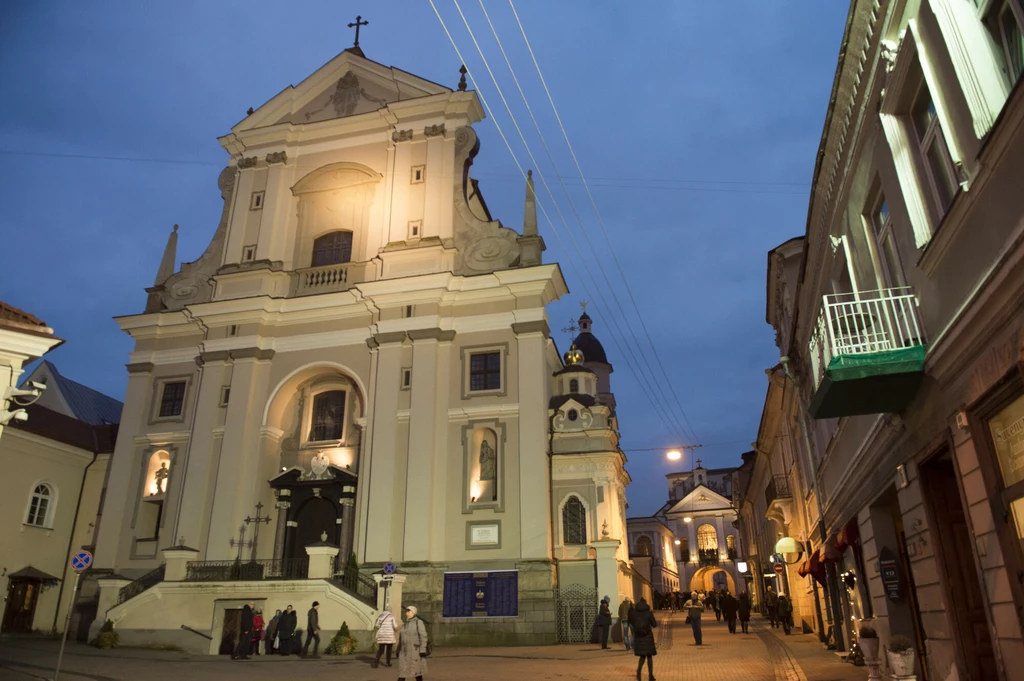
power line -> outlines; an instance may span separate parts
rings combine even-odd
[[[532,151],[505,97],[501,87],[496,78],[467,20],[465,15],[462,10],[458,0],[452,0],[464,24],[489,76],[492,81],[510,119],[531,161],[537,169],[538,176],[548,195],[550,200],[563,224],[573,246],[586,272],[591,278],[597,291],[601,301],[609,312],[611,312],[611,306],[607,304],[607,300],[602,292],[599,279],[592,272],[586,259],[580,250],[572,231],[569,226],[560,208]],[[636,357],[633,347],[626,341],[625,334],[622,332],[623,345],[628,349],[629,353],[636,365],[638,370],[636,374],[646,382],[652,394],[657,393],[654,389],[658,384],[653,372],[648,364],[648,370],[651,374],[650,379],[643,373],[641,362]],[[667,420],[667,424],[678,430],[677,435],[681,434],[685,435],[685,430],[680,422],[670,410],[666,403],[657,405],[662,408],[662,413],[668,416]],[[535,119],[534,123],[546,151],[548,151],[548,157],[557,173],[557,168],[544,140]],[[604,276],[603,268],[599,259],[594,251],[592,244],[589,244],[589,237],[587,240],[598,266]],[[582,223],[571,199],[566,190],[566,194],[577,220],[580,224],[582,229]],[[612,291],[612,298],[618,307],[620,312],[625,318],[625,313]],[[630,333],[633,337],[634,342],[638,342],[635,335],[630,328]],[[613,330],[618,330],[613,324],[608,327]],[[663,390],[661,399],[666,402]],[[584,229],[584,237],[586,237],[586,232]],[[508,64],[507,57],[505,62]],[[526,107],[529,109],[528,102]],[[522,96],[521,87],[520,92]]]
[[[585,188],[592,207],[629,297],[651,349],[657,363],[676,402],[674,402],[695,440],[700,441],[692,427],[675,390],[674,383],[669,379],[663,363],[656,347],[652,340],[644,318],[639,309],[637,303],[610,239],[602,217],[591,192],[577,157],[573,149],[538,62],[526,35],[525,30],[515,9],[513,0],[509,0],[510,7],[515,17],[552,109],[575,165]]]

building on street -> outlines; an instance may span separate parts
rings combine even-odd
[[[769,253],[767,321],[776,329],[781,361],[771,370],[744,520],[759,553],[769,549],[790,564],[784,581],[800,602],[800,619],[845,651],[860,625],[871,624],[886,647],[897,633],[913,640],[917,672],[933,679],[1024,679],[1024,543],[1024,290],[1024,207],[1018,187],[1024,172],[1024,89],[1021,85],[1024,8],[1015,0],[976,2],[941,0],[913,3],[855,0],[851,6],[815,169],[805,235]],[[791,539],[789,553],[770,548],[778,538]]]

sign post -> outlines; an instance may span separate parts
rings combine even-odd
[[[70,599],[67,616],[64,629],[61,640],[61,644],[54,675],[53,681],[58,681],[60,667],[65,646],[72,613],[81,573],[91,565],[93,558],[92,554],[87,551],[80,551],[71,558],[70,565],[75,572],[75,580]]]
[[[783,564],[779,563],[775,563],[774,568],[774,570],[777,575],[781,575],[784,571],[784,567]]]

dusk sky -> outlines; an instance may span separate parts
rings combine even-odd
[[[764,370],[779,361],[772,331],[765,321],[766,251],[804,232],[810,181],[848,8],[834,2],[605,2],[516,0],[515,4],[605,224],[615,259],[575,168],[507,0],[485,3],[580,218],[562,191],[477,0],[459,2],[539,165],[529,159],[452,0],[434,0],[495,116],[475,126],[483,141],[473,169],[493,216],[520,230],[525,185],[494,124],[501,125],[523,167],[542,171],[568,225],[568,233],[540,181],[536,191],[568,251],[540,215],[546,262],[560,263],[572,293],[549,307],[552,334],[563,352],[570,336],[562,332],[584,299],[612,364],[623,447],[630,460],[629,516],[651,514],[667,497],[666,472],[688,469],[698,456],[710,467],[737,465],[756,435],[767,386]],[[111,318],[141,312],[173,223],[180,224],[178,262],[196,259],[209,243],[222,211],[216,179],[229,158],[215,138],[290,84],[297,84],[353,42],[349,24],[358,13],[370,22],[359,35],[366,57],[455,88],[461,63],[427,0],[402,2],[119,2],[81,3],[8,0],[0,13],[0,175],[4,264],[0,269],[0,299],[40,317],[67,343],[47,356],[64,375],[123,400],[131,341]],[[663,448],[684,443],[704,445],[679,465],[666,462]],[[630,352],[653,368],[654,395],[633,374]],[[668,423],[650,401],[679,398],[669,409],[684,427]],[[661,363],[656,358],[619,273],[620,265]],[[587,268],[567,238],[572,233]],[[626,342],[615,343],[617,323]]]

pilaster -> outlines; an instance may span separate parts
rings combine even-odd
[[[519,477],[521,549],[523,559],[549,559],[551,555],[551,518],[549,480],[549,463],[547,451],[549,380],[545,356],[547,337],[547,323],[541,321],[515,324],[513,328],[517,338],[519,425]],[[538,489],[539,482],[544,480],[544,487]]]
[[[187,573],[187,562],[196,560],[199,554],[198,550],[185,546],[175,546],[162,550],[165,566],[164,581],[171,582],[177,582],[185,580]]]
[[[427,137],[425,192],[423,211],[423,236],[437,237],[441,235],[441,206],[442,200],[451,202],[450,193],[444,192],[445,180],[442,173],[443,163],[444,140],[445,134]]]
[[[409,331],[413,342],[413,356],[407,474],[409,484],[406,493],[404,545],[403,561],[420,561],[429,559],[431,539],[430,527],[433,514],[433,491],[423,481],[431,480],[435,455],[434,446],[437,423],[434,404],[437,399],[438,338],[441,333],[440,329]]]
[[[307,579],[330,579],[332,576],[334,558],[339,554],[339,547],[326,543],[319,543],[304,547],[309,558]]]
[[[593,541],[589,546],[594,549],[596,556],[597,584],[599,597],[610,596],[612,600],[611,606],[614,610],[616,604],[622,601],[618,592],[618,562],[616,556],[620,541],[616,539]]]
[[[295,182],[294,172],[295,166],[286,162],[269,164],[264,203],[256,254],[256,260],[278,260],[283,261],[294,254],[289,253],[288,245],[294,241],[294,233],[290,215],[293,197],[290,188]]]

